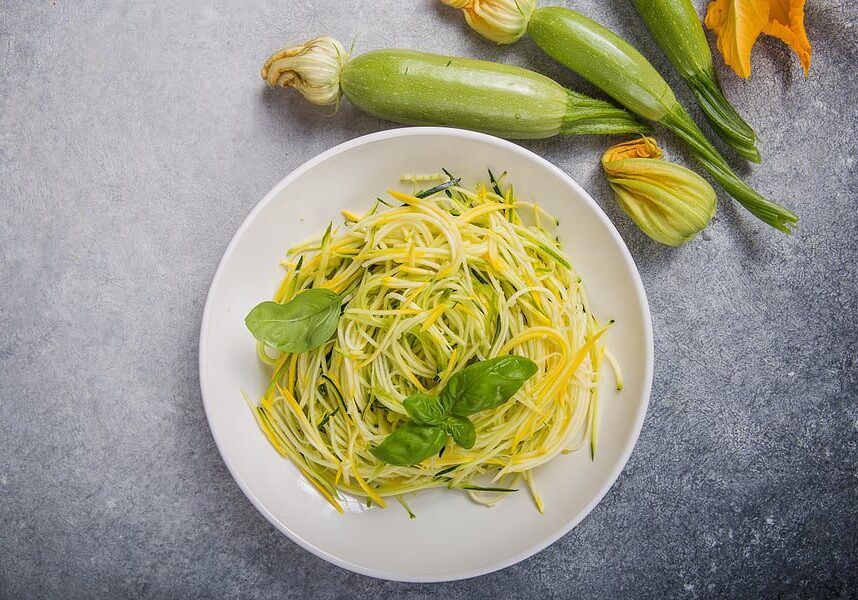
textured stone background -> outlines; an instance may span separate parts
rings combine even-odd
[[[459,17],[429,1],[316,0],[92,2],[0,0],[0,597],[135,597],[418,598],[435,594],[444,598],[831,597],[855,595],[858,582],[858,324],[858,211],[855,4],[846,0],[809,0],[806,23],[815,49],[811,77],[805,82],[796,59],[780,42],[766,38],[754,49],[754,76],[746,82],[720,68],[728,94],[759,132],[764,164],[742,170],[753,185],[801,213],[801,226],[791,238],[767,229],[725,197],[707,235],[676,251],[651,243],[618,211],[595,164],[608,138],[569,138],[524,144],[562,167],[590,190],[622,232],[639,266],[653,307],[657,359],[652,403],[639,443],[624,473],[602,503],[579,527],[543,553],[504,571],[467,582],[430,586],[375,581],[331,566],[294,545],[255,511],[228,475],[208,430],[197,384],[197,336],[205,294],[220,256],[241,220],[269,188],[300,163],[339,142],[390,126],[344,106],[337,116],[305,104],[299,96],[265,89],[256,72],[269,50],[322,33],[332,34],[362,50],[395,45],[490,58],[529,66],[583,90],[594,91],[541,56],[530,41],[499,49],[465,30]],[[652,59],[686,102],[690,97],[624,0],[565,1],[623,33]],[[674,159],[683,156],[661,135]]]

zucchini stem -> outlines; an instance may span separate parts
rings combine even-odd
[[[718,151],[706,138],[682,106],[677,103],[660,122],[685,142],[686,142],[697,160],[729,194],[759,219],[785,233],[791,233],[791,226],[798,221],[798,216],[791,211],[767,199],[750,187],[736,175]]]
[[[592,98],[566,89],[568,101],[567,113],[563,118],[561,129],[561,134],[600,134],[645,133],[650,131],[650,127],[641,123],[631,113],[608,102]]]
[[[702,72],[688,77],[686,80],[704,114],[719,136],[739,154],[746,159],[756,163],[760,163],[760,154],[755,145],[756,139],[755,133],[727,100],[713,72]]]

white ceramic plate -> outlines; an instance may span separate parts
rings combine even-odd
[[[611,222],[592,199],[574,180],[540,157],[512,143],[483,134],[444,128],[405,128],[365,136],[340,145],[307,162],[286,177],[254,208],[230,242],[212,283],[203,315],[200,339],[200,383],[208,421],[224,461],[245,494],[267,519],[299,545],[334,564],[367,575],[388,579],[421,582],[463,579],[498,570],[531,556],[564,535],[595,507],[621,472],[638,436],[648,404],[652,375],[653,346],[650,315],[642,283],[629,252]],[[367,510],[357,500],[346,500],[346,515],[339,515],[264,438],[239,391],[260,397],[269,375],[255,355],[254,341],[243,324],[244,315],[259,302],[271,296],[283,274],[278,265],[288,247],[323,232],[329,222],[342,222],[341,209],[364,211],[389,188],[409,190],[398,182],[402,173],[435,172],[443,166],[472,185],[485,179],[487,166],[495,172],[507,171],[519,197],[533,199],[559,218],[561,242],[583,280],[594,311],[601,320],[616,319],[606,341],[622,365],[626,386],[621,394],[614,392],[610,373],[603,377],[598,454],[594,463],[586,450],[554,459],[535,473],[546,512],[540,516],[526,490],[489,509],[471,502],[464,493],[440,489],[422,492],[408,502],[418,518],[410,521],[397,503]]]

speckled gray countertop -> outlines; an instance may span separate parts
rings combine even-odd
[[[247,213],[277,181],[308,158],[344,140],[391,126],[344,106],[333,118],[295,95],[266,90],[257,73],[261,62],[276,47],[326,32],[356,44],[357,51],[392,45],[491,58],[529,66],[591,93],[595,92],[542,56],[531,42],[497,48],[466,30],[459,17],[430,1],[315,0],[98,2],[0,1],[0,598],[236,597],[309,598],[481,598],[854,597],[858,583],[858,171],[856,165],[858,74],[858,8],[847,0],[809,0],[806,23],[814,48],[811,78],[803,79],[797,59],[779,41],[764,38],[754,51],[754,77],[742,82],[717,60],[728,95],[760,133],[764,164],[742,170],[753,185],[801,213],[801,226],[791,238],[764,227],[724,196],[707,235],[676,251],[649,242],[618,210],[595,164],[608,138],[567,138],[523,144],[565,169],[589,190],[620,229],[639,267],[651,302],[655,330],[656,372],[650,411],[630,462],[606,498],[576,529],[545,551],[513,568],[465,582],[415,586],[374,580],[336,568],[297,547],[259,515],[228,474],[209,433],[198,388],[197,337],[206,292],[225,245]],[[688,106],[689,96],[625,0],[564,1],[621,32],[655,62]],[[684,156],[661,134],[672,157]]]

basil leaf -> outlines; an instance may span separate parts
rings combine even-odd
[[[246,325],[256,339],[271,347],[283,352],[296,353],[306,352],[321,346],[330,339],[335,332],[340,315],[341,300],[336,293],[326,288],[313,288],[301,292],[287,303],[263,302],[250,311],[245,320]]]
[[[451,435],[456,443],[463,448],[468,449],[472,448],[475,443],[476,435],[475,428],[471,420],[466,417],[454,415],[450,415],[444,422],[442,426],[445,431]]]
[[[403,406],[411,418],[419,424],[438,425],[442,424],[449,411],[449,407],[445,407],[438,397],[425,394],[415,394],[406,398],[403,402]]]
[[[497,407],[509,400],[521,387],[527,379],[534,375],[538,369],[537,365],[529,359],[518,356],[505,356],[486,360],[471,365],[453,375],[441,395],[442,402],[450,407],[453,415],[468,416],[481,411]]]
[[[370,449],[371,453],[384,462],[395,465],[404,466],[416,464],[437,453],[446,443],[448,436],[440,426],[434,425],[422,425],[409,422],[402,425],[385,439],[380,445]]]

